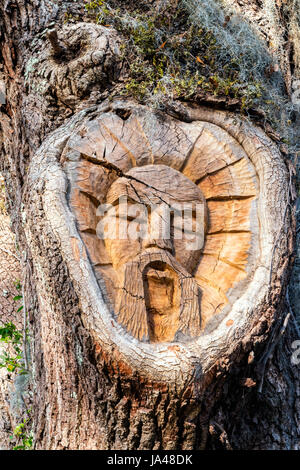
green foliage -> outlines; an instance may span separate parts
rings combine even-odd
[[[191,99],[198,95],[210,94],[216,96],[232,97],[240,100],[241,109],[248,109],[262,96],[263,84],[259,82],[250,74],[244,82],[240,81],[242,55],[226,53],[226,57],[222,56],[220,49],[219,40],[213,32],[199,21],[195,24],[191,19],[190,13],[184,1],[180,1],[176,9],[172,9],[172,2],[166,2],[165,9],[154,12],[150,15],[136,11],[129,13],[120,9],[113,9],[109,1],[95,0],[85,4],[86,9],[96,22],[103,25],[111,25],[124,35],[123,54],[124,62],[127,63],[129,74],[128,80],[124,87],[123,94],[131,95],[140,101],[154,104],[167,99]]]
[[[0,368],[6,368],[8,372],[13,372],[17,371],[21,374],[27,373],[23,365],[22,342],[22,333],[18,331],[15,325],[11,322],[4,324],[0,329],[0,342],[4,343],[10,346],[9,351],[4,351],[0,358]],[[9,352],[12,348],[13,352]]]
[[[5,193],[5,189],[4,180],[0,174],[0,214],[6,215],[6,204]]]
[[[92,0],[94,1],[89,1],[85,4],[85,8],[87,12],[95,16],[96,18],[96,22],[102,25],[104,21],[105,23],[105,19],[109,13],[109,11],[106,7],[105,2],[104,0]]]
[[[92,0],[94,1],[87,2],[85,6],[85,7],[88,11],[95,10],[98,8],[103,6],[105,2],[103,1],[105,0]]]
[[[64,24],[75,23],[80,21],[80,16],[78,15],[74,16],[72,13],[66,12],[64,16]]]
[[[19,279],[16,279],[13,284],[14,284],[14,285],[17,290],[21,290],[22,287],[21,282]]]
[[[8,322],[0,326],[0,342],[6,347],[0,358],[0,368],[5,368],[9,373],[18,372],[19,375],[25,375],[29,372],[24,368],[24,361],[22,347],[23,334],[17,328],[15,324],[11,322]],[[17,425],[13,431],[13,435],[9,438],[15,440],[17,445],[13,446],[13,450],[31,450],[33,443],[33,437],[30,430],[31,416],[31,410],[26,410],[27,416],[22,422]],[[14,281],[14,285],[17,291],[21,291],[22,287],[20,280],[18,279]],[[22,294],[18,294],[12,299],[16,302],[20,302],[23,298]],[[17,310],[17,312],[24,308],[22,304]]]
[[[278,58],[272,55],[253,27],[231,7],[220,0],[165,0],[155,4],[155,9],[145,2],[137,3],[135,10],[132,3],[126,4],[112,0],[86,1],[85,8],[91,20],[106,27],[114,27],[124,39],[122,45],[123,69],[128,73],[121,93],[153,107],[163,108],[165,103],[176,99],[200,102],[215,98],[238,107],[242,113],[249,116],[258,115],[278,133],[282,142],[292,142],[288,147],[289,152],[298,151],[299,131],[294,121],[295,109],[287,94],[284,79],[278,63]],[[118,86],[117,93],[121,90]]]
[[[30,432],[31,416],[31,410],[27,410],[27,413],[28,417],[23,419],[21,423],[17,425],[13,431],[13,436],[11,436],[11,439],[16,439],[18,443],[17,445],[13,447],[13,450],[32,450],[33,442],[33,436],[31,430]]]
[[[23,335],[11,321],[0,326],[0,342],[7,345],[6,349],[0,356],[0,368],[6,368],[8,372],[17,372],[21,375],[28,373],[24,367],[22,347],[22,343]],[[22,287],[20,280],[17,279],[14,283],[16,290],[20,291]],[[23,299],[22,295],[18,294],[13,299],[16,303]],[[23,309],[23,305],[21,305],[17,308],[17,312],[19,312]]]
[[[22,334],[17,330],[15,325],[13,323],[9,322],[4,325],[4,326],[0,328],[0,340],[6,343],[10,342],[14,344],[19,344],[22,337]]]

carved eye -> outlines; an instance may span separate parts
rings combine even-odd
[[[136,203],[133,201],[127,200],[129,201],[118,203],[116,201],[117,206],[116,207],[116,217],[121,218],[128,221],[133,221],[135,220],[137,215],[135,210],[134,210],[136,207]]]

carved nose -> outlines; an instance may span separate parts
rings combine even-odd
[[[143,243],[143,249],[152,248],[150,247],[155,247],[172,252],[172,245],[171,240],[163,239],[147,238],[149,239],[144,240]]]
[[[161,204],[156,211],[151,212],[149,216],[149,231],[147,235],[147,238],[143,240],[143,249],[155,247],[172,252],[172,243],[170,237],[170,216],[168,211],[169,209],[167,205]]]

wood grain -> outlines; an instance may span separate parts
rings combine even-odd
[[[80,302],[84,324],[108,356],[130,369],[130,374],[138,373],[142,377],[183,389],[192,379],[200,366],[205,381],[213,365],[228,351],[240,352],[240,345],[252,330],[253,322],[272,321],[273,310],[266,310],[266,299],[272,294],[272,305],[279,300],[280,292],[272,281],[278,273],[285,273],[285,258],[282,253],[292,252],[287,247],[288,240],[278,228],[290,223],[289,213],[286,209],[288,194],[288,177],[285,165],[277,148],[260,129],[235,116],[214,110],[187,107],[185,128],[191,124],[203,128],[204,124],[212,124],[221,129],[220,136],[226,133],[242,148],[250,162],[250,178],[254,179],[256,192],[249,197],[225,198],[212,198],[207,202],[207,206],[212,202],[247,202],[249,210],[249,222],[247,222],[247,211],[243,211],[243,224],[248,224],[251,241],[247,262],[244,267],[244,253],[240,265],[242,270],[210,255],[200,253],[198,266],[187,279],[193,280],[200,292],[199,309],[188,308],[181,317],[182,323],[177,330],[186,329],[181,339],[175,336],[173,342],[165,342],[162,328],[155,339],[148,330],[149,338],[143,341],[136,338],[116,314],[117,296],[111,302],[108,295],[108,283],[113,292],[117,293],[122,271],[122,262],[117,270],[113,265],[99,265],[93,267],[89,257],[83,255],[88,247],[83,241],[76,219],[76,212],[68,198],[77,187],[75,167],[81,159],[80,152],[69,145],[72,141],[90,121],[90,112],[78,114],[45,141],[37,153],[28,171],[28,181],[32,183],[31,197],[41,195],[45,216],[44,220],[58,239],[69,274]],[[99,106],[93,113],[100,118],[107,114],[107,109],[116,113],[122,109],[127,115],[141,108],[134,103],[119,101]],[[199,322],[199,314],[201,322],[196,337],[188,339],[187,328],[189,318]],[[51,311],[55,317],[53,306],[41,298],[43,319],[45,325]],[[224,225],[221,209],[216,233],[226,233],[231,224],[228,220]],[[35,234],[33,226],[28,223],[25,228],[27,237],[33,247]],[[70,239],[77,238],[78,252],[82,258],[76,262]],[[34,252],[36,273],[41,273],[38,246]],[[39,292],[45,292],[43,281],[41,277]],[[179,273],[188,270],[180,263]],[[273,249],[275,243],[280,243],[279,251]],[[146,168],[137,166],[128,171]],[[109,282],[105,277],[104,272],[109,274]],[[231,164],[227,169],[235,166],[239,162]],[[216,276],[216,260],[218,267],[218,276]],[[200,137],[195,134],[194,143]],[[227,209],[224,214],[233,213]],[[112,272],[118,276],[114,280]],[[117,171],[111,170],[115,177]],[[163,341],[156,341],[159,336]],[[177,125],[181,120],[175,119]],[[225,324],[230,320],[231,326]],[[120,248],[122,253],[127,251]]]
[[[66,164],[71,182],[71,205],[101,287],[119,323],[133,336],[141,341],[159,342],[172,341],[182,334],[192,338],[198,335],[212,316],[221,311],[228,302],[227,292],[248,276],[247,268],[250,248],[254,241],[257,188],[258,184],[253,167],[243,149],[229,134],[214,124],[200,122],[182,123],[169,117],[162,119],[160,114],[154,114],[141,106],[131,109],[126,120],[111,112],[107,112],[87,124],[69,142],[73,152],[66,154]],[[179,240],[170,238],[123,240],[97,239],[96,228],[100,219],[96,216],[97,203],[109,203],[114,205],[119,218],[119,196],[126,196],[131,204],[138,203],[149,211],[151,204],[168,207],[178,203],[193,201],[204,205],[203,231],[205,244],[195,251],[187,249],[186,234]],[[192,280],[191,297],[199,300],[198,326],[189,327],[180,320],[180,306],[188,297],[180,283],[183,271]],[[162,251],[154,263],[170,252],[174,257],[173,262],[179,264],[176,271],[166,263],[155,270],[150,266],[141,268],[143,252],[155,248]],[[122,172],[123,176],[118,176],[115,171],[101,165],[101,161],[110,163]],[[79,155],[89,155],[97,159],[90,162],[82,159]],[[177,236],[180,231],[173,220],[172,234]],[[132,228],[134,222],[128,220],[126,226]],[[251,247],[254,256],[256,248]],[[152,216],[148,215],[148,224]]]

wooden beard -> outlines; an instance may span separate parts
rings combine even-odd
[[[170,253],[159,249],[146,250],[132,261],[125,264],[122,269],[121,280],[118,290],[115,309],[118,321],[131,335],[142,341],[158,342],[190,339],[200,335],[201,321],[200,306],[201,292],[197,283],[193,278],[176,260]]]

